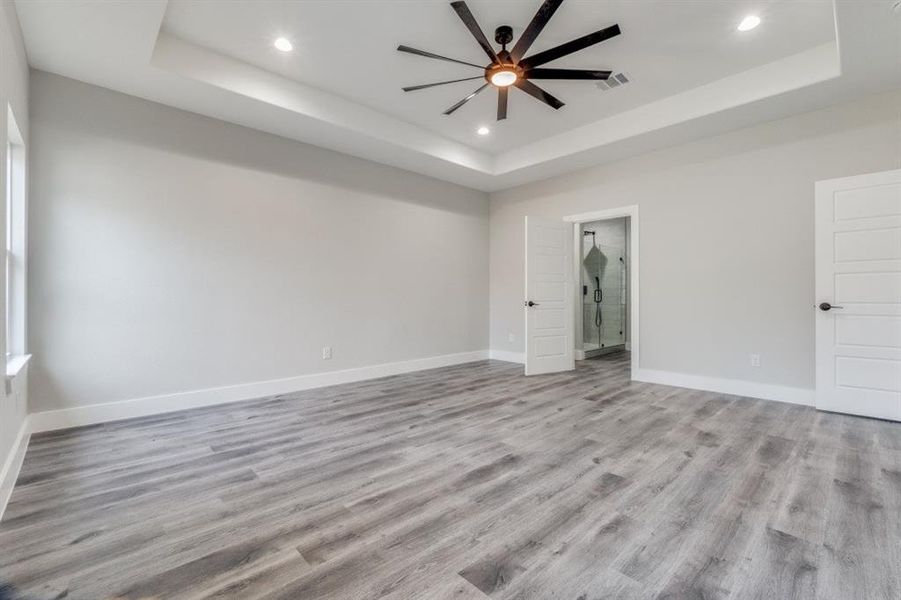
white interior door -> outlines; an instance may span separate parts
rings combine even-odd
[[[901,421],[901,170],[816,182],[816,406],[820,409]]]
[[[530,375],[570,370],[574,369],[574,315],[572,305],[572,223],[527,216],[525,220],[526,260],[525,336],[526,348],[525,375]]]

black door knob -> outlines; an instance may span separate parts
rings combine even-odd
[[[844,307],[840,306],[834,306],[827,302],[824,302],[820,304],[819,303],[818,308],[823,311],[828,311],[832,309],[841,309]]]
[[[527,301],[526,305],[529,307],[537,306],[539,304],[529,300],[531,301]]]

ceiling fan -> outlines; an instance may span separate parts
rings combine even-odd
[[[398,46],[398,51],[461,64],[485,70],[484,75],[406,87],[402,91],[409,92],[447,84],[484,78],[486,83],[445,111],[444,115],[450,115],[490,85],[494,85],[498,89],[497,121],[507,118],[508,90],[512,85],[557,110],[565,104],[533,83],[532,80],[550,79],[565,80],[606,80],[612,73],[607,70],[582,70],[539,67],[544,64],[619,35],[621,30],[616,24],[552,48],[527,57],[526,53],[564,0],[545,0],[512,49],[507,51],[506,46],[513,41],[513,29],[505,24],[495,29],[495,41],[503,47],[498,53],[491,45],[464,1],[455,1],[450,4],[491,61],[487,66],[480,65],[435,54],[403,45]]]

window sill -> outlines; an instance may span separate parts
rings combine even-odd
[[[7,379],[13,379],[24,369],[30,360],[31,356],[29,353],[25,355],[17,355],[8,357],[6,365],[6,375]]]

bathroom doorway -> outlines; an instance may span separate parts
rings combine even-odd
[[[576,331],[581,331],[581,347],[576,347],[576,359],[592,358],[601,354],[626,350],[628,341],[628,216],[579,224],[582,238],[580,253],[581,264],[579,297],[581,301],[581,325],[577,324]]]
[[[576,283],[573,306],[574,329],[573,339],[575,360],[586,360],[617,356],[630,358],[632,376],[638,369],[638,206],[629,206],[620,208],[568,216],[564,220],[573,223],[573,278]]]

